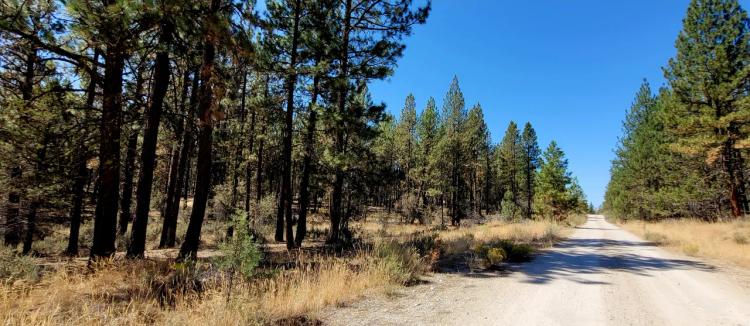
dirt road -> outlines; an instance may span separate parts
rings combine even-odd
[[[605,221],[603,217],[591,215],[587,223],[575,230],[570,239],[543,253],[531,262],[517,266],[507,273],[474,273],[437,274],[428,279],[429,283],[401,290],[389,298],[370,298],[348,307],[325,312],[321,317],[326,324],[341,325],[610,325],[750,325],[750,291],[725,270],[696,260],[668,253]]]

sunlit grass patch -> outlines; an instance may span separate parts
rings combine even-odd
[[[747,243],[750,238],[750,222],[742,220],[710,223],[699,220],[684,219],[682,220],[669,220],[657,222],[630,221],[620,224],[623,228],[655,244],[687,255],[714,259],[750,268],[750,247]]]

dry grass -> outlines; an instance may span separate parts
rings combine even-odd
[[[621,224],[622,227],[658,245],[692,256],[714,259],[738,265],[743,267],[750,268],[750,244],[748,244],[750,237],[750,221],[740,221],[709,223],[697,220],[673,220],[658,222],[631,221]]]
[[[446,243],[445,249],[447,253],[459,253],[467,251],[474,245],[478,243],[487,243],[501,239],[508,240],[519,243],[534,244],[539,247],[549,246],[559,239],[563,237],[568,233],[568,229],[550,221],[534,221],[515,223],[507,223],[496,221],[469,228],[445,231],[440,233],[439,238],[442,242]]]
[[[45,276],[38,284],[27,284],[20,282],[4,286],[0,292],[0,317],[9,325],[110,324],[170,324],[203,325],[211,324],[230,325],[261,324],[313,315],[325,307],[345,304],[370,293],[380,293],[401,284],[387,264],[370,253],[364,251],[351,258],[301,257],[297,263],[305,267],[287,271],[274,271],[246,282],[235,279],[231,290],[225,275],[203,264],[191,276],[202,280],[203,287],[201,293],[194,291],[178,292],[172,307],[163,300],[163,293],[158,286],[175,273],[175,266],[165,262],[143,261],[118,261],[101,265],[90,271],[84,268],[59,270]]]
[[[429,270],[435,259],[434,252],[455,253],[470,252],[472,244],[503,239],[521,243],[548,244],[562,236],[566,229],[551,222],[535,222],[515,223],[495,222],[464,228],[433,232],[434,227],[399,224],[392,220],[383,227],[381,221],[352,223],[369,245],[339,257],[304,252],[292,256],[291,269],[265,267],[248,281],[235,277],[231,288],[226,273],[219,270],[208,260],[191,267],[176,265],[167,260],[148,260],[138,261],[116,260],[88,268],[79,264],[56,264],[54,270],[48,269],[38,281],[20,281],[0,283],[0,318],[7,325],[111,324],[228,325],[267,324],[272,323],[293,324],[314,319],[319,312],[328,307],[345,305],[367,295],[389,294],[396,288],[408,284]],[[196,280],[200,280],[201,288],[185,286]],[[313,230],[323,226],[313,223]]]

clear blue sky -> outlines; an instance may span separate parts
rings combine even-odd
[[[386,102],[391,113],[398,115],[408,93],[414,93],[419,111],[423,108],[429,95],[435,97],[440,107],[453,75],[457,75],[468,107],[480,101],[494,141],[498,143],[511,119],[520,124],[530,121],[537,131],[541,147],[545,148],[551,140],[556,140],[568,156],[570,168],[578,178],[588,197],[595,205],[601,204],[609,176],[610,163],[621,128],[621,121],[643,79],[647,77],[654,90],[664,84],[662,68],[675,53],[674,46],[689,0],[631,0],[627,1],[581,0],[564,1],[554,0],[526,1],[434,0],[431,14],[426,24],[415,28],[413,35],[406,40],[407,48],[393,76],[387,80],[374,82],[370,87],[374,100]],[[740,2],[746,9],[749,0]]]

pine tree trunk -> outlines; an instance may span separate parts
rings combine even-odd
[[[728,176],[729,198],[733,217],[741,217],[745,215],[743,198],[744,190],[744,182],[741,183],[742,177],[742,173],[741,168],[736,165],[737,161],[733,142],[731,139],[726,141],[724,145],[723,156],[724,169]]]
[[[85,193],[85,188],[87,183],[88,175],[87,162],[90,155],[86,146],[85,139],[86,135],[82,135],[78,145],[78,155],[76,165],[75,178],[73,188],[73,197],[68,244],[66,249],[65,254],[72,256],[78,255],[80,227],[84,205]],[[92,64],[89,84],[87,88],[86,110],[85,117],[89,117],[88,111],[92,109],[96,97],[97,69],[96,64],[99,60],[99,51],[95,50],[93,60],[94,64]]]
[[[151,100],[151,104],[146,113],[147,119],[144,134],[141,157],[141,166],[136,195],[136,212],[131,234],[131,239],[127,254],[129,258],[144,257],[146,237],[151,200],[153,177],[156,155],[156,148],[159,128],[164,101],[170,80],[170,65],[168,48],[171,41],[174,28],[167,18],[162,24],[159,44],[163,49],[156,55]]]
[[[309,188],[309,180],[313,170],[312,158],[314,154],[314,138],[316,127],[317,114],[316,110],[318,91],[319,77],[315,76],[313,82],[312,98],[309,107],[310,112],[307,129],[307,134],[305,140],[305,150],[303,162],[303,169],[300,184],[300,197],[299,206],[300,204],[295,241],[297,247],[301,247],[307,231],[306,227],[307,209],[308,211],[310,193]]]
[[[260,210],[260,205],[263,194],[263,158],[265,143],[265,138],[263,137],[260,139],[257,156],[256,177],[256,199],[255,214],[256,222],[259,218]],[[264,123],[260,135],[264,135],[266,130],[266,126]]]
[[[21,230],[20,223],[18,218],[20,213],[19,204],[20,206],[20,193],[14,188],[19,184],[19,180],[22,175],[22,171],[20,167],[16,166],[11,168],[9,174],[13,189],[8,193],[8,200],[6,208],[6,218],[4,240],[5,245],[12,247],[14,247],[21,242]]]
[[[102,112],[100,131],[99,160],[100,164],[99,187],[94,221],[94,237],[90,254],[91,258],[108,257],[114,254],[117,229],[117,212],[119,195],[120,145],[122,101],[122,85],[125,56],[122,44],[111,44],[107,46],[103,89]]]
[[[531,158],[527,159],[526,180],[526,198],[527,196],[526,215],[527,219],[532,219],[532,210],[533,188],[533,181],[532,183],[533,173],[532,164],[530,159]]]
[[[203,57],[203,63],[201,69],[201,83],[200,87],[198,112],[200,120],[198,142],[198,155],[195,192],[192,212],[186,234],[179,253],[179,260],[196,259],[200,240],[200,236],[211,185],[212,151],[212,134],[213,130],[211,112],[213,102],[212,77],[214,68],[215,48],[214,39],[210,34],[211,26],[204,26],[204,37],[205,41]],[[210,15],[217,15],[219,8],[219,0],[211,0]]]
[[[352,0],[346,0],[343,24],[342,44],[340,56],[340,60],[341,64],[339,77],[341,84],[339,86],[337,102],[337,109],[339,114],[345,115],[346,109],[346,103],[348,95],[349,83],[349,40],[351,28],[352,8]],[[345,174],[341,166],[338,163],[335,167],[335,176],[332,193],[330,213],[331,226],[328,238],[326,243],[336,244],[340,242],[340,224],[342,215],[341,206]],[[346,149],[345,140],[342,129],[338,127],[336,132],[335,147],[338,154],[344,154]]]
[[[281,195],[279,199],[279,205],[280,217],[284,216],[282,221],[281,217],[277,222],[276,241],[283,241],[283,229],[286,223],[286,239],[287,249],[291,249],[295,247],[292,216],[292,200],[293,196],[291,183],[292,165],[292,150],[294,103],[294,94],[296,87],[297,77],[296,68],[298,40],[299,38],[299,22],[301,13],[300,0],[296,0],[294,7],[294,15],[291,47],[289,52],[290,56],[289,72],[286,77],[286,102],[287,106],[285,114],[285,123],[283,143],[282,170],[282,186]]]
[[[251,190],[252,172],[252,166],[249,161],[246,166],[245,187],[245,201],[244,205],[248,220],[251,214],[250,209]],[[248,152],[249,154],[253,153],[254,148],[256,120],[257,108],[253,108],[251,115],[251,120],[249,133],[248,140]]]
[[[76,171],[76,175],[73,188],[73,203],[72,207],[68,245],[65,253],[68,255],[74,256],[78,254],[78,240],[80,232],[80,227],[85,195],[84,189],[86,182],[88,171],[86,164],[87,160],[87,154],[85,154],[85,146],[79,146],[80,156],[78,159]]]
[[[171,248],[175,246],[176,234],[176,227],[179,211],[179,204],[186,173],[189,150],[192,146],[192,122],[197,99],[198,80],[197,73],[193,73],[192,85],[189,107],[185,108],[185,102],[191,82],[189,70],[186,70],[183,80],[182,101],[182,112],[188,116],[181,120],[181,132],[178,145],[176,168],[173,175],[170,173],[169,186],[167,193],[166,205],[161,234],[159,248]],[[174,159],[172,164],[175,164]]]
[[[36,197],[31,202],[27,218],[26,229],[26,233],[23,244],[22,254],[27,255],[31,253],[34,235],[36,233],[37,215],[42,202],[42,198]],[[34,176],[34,180],[37,185],[43,182],[42,179],[46,172],[46,155],[50,137],[49,133],[45,132],[42,143],[42,147],[38,150],[36,160],[36,168]],[[47,126],[46,130],[48,130],[52,126]]]
[[[234,216],[237,207],[238,197],[238,189],[240,168],[244,143],[244,139],[240,136],[235,151],[232,169],[233,176],[231,192],[231,203],[232,215]],[[243,77],[240,106],[238,114],[240,119],[240,127],[244,126],[245,122],[245,105],[246,99],[247,73],[243,67],[242,71]],[[230,225],[227,229],[227,238],[232,238],[234,230],[233,222],[230,221]]]
[[[132,197],[134,181],[135,162],[137,154],[138,128],[133,127],[129,134],[128,138],[126,154],[123,170],[123,179],[122,194],[120,200],[120,210],[118,230],[118,234],[121,236],[125,235],[130,221],[132,217],[131,210]]]

